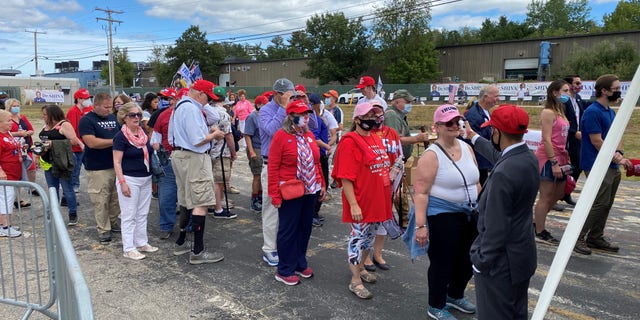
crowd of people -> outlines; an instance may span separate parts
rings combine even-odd
[[[43,127],[34,143],[34,127],[20,112],[20,101],[8,98],[0,116],[0,180],[35,180],[36,169],[43,169],[48,187],[62,188],[61,204],[68,208],[68,226],[78,225],[77,202],[80,168],[84,166],[88,181],[86,189],[94,211],[99,243],[108,245],[115,233],[121,233],[123,256],[137,261],[160,249],[150,244],[147,221],[152,198],[158,198],[160,240],[171,239],[177,226],[173,255],[189,254],[189,264],[215,263],[224,259],[224,253],[208,249],[204,238],[206,218],[236,219],[228,193],[240,192],[231,183],[237,153],[245,149],[252,178],[250,209],[262,215],[263,261],[276,268],[275,280],[291,286],[315,275],[305,256],[313,227],[322,225],[321,204],[329,197],[328,188],[342,188],[342,222],[349,225],[346,261],[351,275],[347,288],[358,298],[369,299],[374,295],[364,284],[378,281],[376,269],[391,270],[382,254],[385,238],[399,222],[403,226],[400,207],[393,211],[394,198],[404,197],[393,171],[414,155],[413,144],[430,142],[428,132],[412,133],[407,119],[415,97],[405,89],[395,91],[389,105],[377,94],[374,79],[364,75],[356,87],[364,94],[354,108],[351,128],[344,129],[344,112],[337,104],[338,94],[334,89],[317,95],[285,78],[275,80],[272,90],[258,95],[251,104],[244,89],[234,93],[206,80],[196,80],[191,87],[175,91],[172,87],[145,96],[141,107],[124,94],[114,97],[102,92],[93,96],[84,88],[74,93],[74,103],[65,116],[59,105],[42,106]],[[620,83],[615,75],[603,75],[595,81],[596,99],[589,107],[579,97],[581,78],[575,75],[551,82],[540,118],[542,141],[535,153],[530,151],[522,138],[529,128],[529,115],[516,105],[495,106],[499,100],[499,88],[488,84],[462,114],[456,105],[443,104],[434,111],[432,128],[437,137],[418,160],[412,202],[414,214],[407,233],[418,246],[428,246],[428,316],[435,319],[455,319],[450,310],[479,314],[479,319],[527,319],[528,283],[536,268],[536,242],[555,246],[560,242],[544,227],[547,214],[559,199],[574,205],[567,181],[578,179],[582,170],[588,176],[615,116],[610,106],[620,98]],[[619,145],[573,251],[590,255],[592,248],[616,253],[620,248],[604,238],[604,230],[620,181],[619,166],[632,167]],[[19,237],[22,232],[11,224],[12,208],[29,207],[11,187],[0,192],[0,237]],[[475,277],[477,307],[464,296],[470,278]]]

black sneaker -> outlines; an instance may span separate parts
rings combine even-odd
[[[590,248],[589,248],[584,240],[580,239],[578,239],[575,245],[573,250],[574,252],[586,255],[590,255],[592,252]]]
[[[612,244],[603,238],[599,238],[601,239],[587,239],[586,244],[589,248],[603,251],[616,253],[619,251],[619,247],[616,245]]]
[[[337,189],[338,187],[338,185],[336,181],[334,179],[330,185],[331,188],[333,189]]]
[[[317,214],[316,217],[318,220],[322,222],[325,221],[325,217],[323,215]]]
[[[106,234],[104,235],[100,235],[99,240],[100,243],[103,244],[108,244],[112,241],[111,236],[112,235]]]
[[[223,219],[233,219],[237,218],[237,214],[233,213],[230,212],[227,208],[223,208],[221,212],[214,212],[213,215],[214,218]]]
[[[74,226],[78,224],[78,219],[77,215],[70,215],[69,218],[68,222],[68,226]]]
[[[576,203],[572,198],[570,194],[566,194],[563,200],[568,206],[575,207]]]
[[[556,246],[559,244],[559,241],[556,239],[545,229],[540,233],[536,233],[536,237],[535,238],[536,242],[538,242]]]
[[[121,228],[119,224],[116,223],[111,226],[111,231],[116,233],[120,233],[121,232]]]
[[[323,225],[321,221],[317,218],[314,217],[312,222],[312,226],[315,227],[322,227]]]

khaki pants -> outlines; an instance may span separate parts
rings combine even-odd
[[[114,169],[108,169],[104,170],[87,170],[88,186],[88,193],[94,208],[95,219],[97,224],[97,230],[101,235],[110,232],[112,226],[117,224],[118,217],[120,213],[120,210],[116,188],[116,177]]]

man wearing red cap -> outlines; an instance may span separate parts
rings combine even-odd
[[[78,127],[81,117],[93,110],[91,96],[88,90],[84,88],[81,88],[74,93],[74,106],[71,107],[67,113],[66,118],[75,130],[76,136],[81,138]],[[79,179],[83,156],[84,154],[82,147],[79,145],[75,145],[71,147],[74,154],[75,165],[71,181],[76,194],[79,190],[80,183]]]
[[[471,247],[470,254],[475,278],[478,319],[528,319],[528,298],[527,294],[530,278],[534,274],[537,262],[533,225],[531,221],[533,214],[532,210],[539,187],[540,178],[537,159],[523,140],[523,136],[527,131],[529,120],[528,114],[520,107],[513,105],[502,105],[493,111],[490,120],[485,122],[481,127],[493,126],[490,141],[478,135],[467,124],[467,133],[474,146],[474,150],[480,153],[494,165],[491,173],[484,185],[478,200],[477,228],[479,233]]]
[[[355,87],[361,90],[361,93],[365,96],[358,100],[358,104],[365,102],[372,103],[377,100],[383,107],[385,111],[388,107],[386,101],[382,98],[376,93],[376,85],[375,81],[372,77],[368,76],[364,76],[360,78],[359,84]]]
[[[181,101],[177,104],[170,119],[167,135],[169,144],[173,146],[172,159],[172,167],[175,174],[178,191],[178,204],[192,211],[192,224],[194,235],[194,243],[189,259],[189,264],[199,264],[219,262],[225,258],[222,253],[205,250],[203,238],[207,211],[207,207],[215,204],[213,173],[209,153],[212,141],[221,139],[224,135],[220,130],[210,130],[203,114],[203,106],[207,104],[209,100],[219,100],[213,91],[215,85],[211,81],[197,80],[191,87],[188,95],[183,97]],[[179,237],[176,241],[176,249],[174,253],[187,249],[186,231],[181,224],[181,232]]]

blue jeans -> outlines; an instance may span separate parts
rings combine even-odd
[[[75,193],[70,179],[66,179],[58,178],[54,177],[51,169],[44,171],[47,184],[49,188],[51,187],[55,188],[59,198],[59,189],[60,185],[62,186],[64,198],[66,199],[70,216],[77,214],[77,203]]]
[[[165,175],[158,180],[158,197],[160,214],[159,215],[159,225],[161,230],[167,232],[171,232],[174,228],[176,221],[177,186],[174,172],[172,167],[171,160],[169,160],[168,164],[164,167]]]
[[[71,183],[73,188],[79,188],[80,184],[80,181],[79,181],[84,152],[74,152],[74,156],[75,164],[71,179]]]

